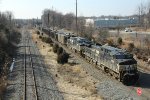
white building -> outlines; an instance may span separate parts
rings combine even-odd
[[[92,25],[93,28],[94,26],[94,20],[92,19],[86,19],[85,27],[86,26],[87,27],[91,25]]]

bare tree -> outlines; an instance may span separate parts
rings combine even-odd
[[[69,29],[70,30],[71,29],[71,25],[75,19],[75,15],[73,13],[69,13],[65,15],[64,16],[64,24],[65,28]]]
[[[86,30],[85,23],[85,19],[83,17],[79,17],[78,20],[77,24],[78,22],[78,32],[80,36],[84,36],[82,35],[85,34]],[[92,26],[89,27],[92,28]]]
[[[43,12],[42,19],[43,26],[52,27],[56,27],[65,28],[70,30],[71,29],[71,25],[73,22],[75,18],[74,14],[73,13],[69,13],[65,15],[62,15],[62,14],[55,11],[49,9],[45,9]]]
[[[149,51],[150,45],[150,39],[147,37],[145,37],[144,40],[145,45]]]
[[[144,3],[141,2],[139,6],[138,4],[138,11],[139,21],[139,25],[143,27],[144,25],[144,19],[146,12],[146,5],[145,7]]]
[[[98,33],[95,39],[96,42],[103,44],[105,43],[109,35],[108,31],[103,29],[99,29],[98,32]]]
[[[147,19],[148,27],[150,27],[150,1],[148,1],[147,6]]]

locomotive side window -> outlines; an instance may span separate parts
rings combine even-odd
[[[131,55],[116,55],[115,58],[118,59],[132,59],[133,57],[133,55],[129,54]]]

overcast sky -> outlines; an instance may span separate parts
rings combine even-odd
[[[40,18],[42,14],[42,11],[46,8],[51,8],[52,10],[52,5],[55,11],[61,12],[64,14],[70,12],[76,13],[75,12],[75,4],[76,0],[0,0],[0,11],[12,11],[16,19],[17,18]],[[78,15],[83,16],[92,16],[109,15],[130,15],[138,13],[136,11],[137,6],[142,2],[146,3],[149,0],[78,0]]]

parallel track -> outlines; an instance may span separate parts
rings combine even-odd
[[[32,60],[31,47],[29,45],[29,38],[26,37],[25,42],[24,40],[25,46],[24,61],[24,100],[27,100],[28,99],[27,95],[28,95],[27,91],[29,87],[28,88],[27,79],[27,59],[26,61],[27,57],[27,46],[28,48],[28,53],[29,53],[28,55],[30,58],[29,57],[30,61],[30,66],[28,67],[30,67],[32,71],[32,76],[33,82],[34,86],[33,84],[34,89],[33,93],[34,91],[34,96],[35,100],[38,100],[38,93],[36,83],[37,85],[36,80],[35,73]]]
[[[24,95],[23,99],[26,100],[26,44],[26,39],[22,39],[25,41],[23,41],[25,44],[24,45],[25,49],[24,54]]]
[[[29,90],[26,89],[27,92],[29,91],[30,93],[26,93],[26,99],[29,99],[30,100],[31,98],[27,97],[30,96],[30,97],[33,97],[33,99],[32,100],[64,100],[63,96],[61,94],[57,87],[56,87],[55,83],[56,84],[56,81],[53,79],[53,76],[48,72],[48,70],[47,70],[47,65],[44,63],[44,60],[39,51],[38,51],[38,48],[36,46],[33,41],[33,42],[30,34],[27,34],[28,35],[28,42],[27,43],[28,43],[28,46],[30,46],[28,47],[28,59],[26,60],[31,59],[28,62],[30,62],[30,65],[27,68],[29,68],[29,69],[27,70],[28,71],[28,74],[30,72],[32,75],[29,76],[29,75],[27,75],[28,77],[26,80],[29,83],[30,82],[30,84],[27,84],[28,86],[26,86]],[[30,88],[31,86],[29,86],[31,84],[32,85],[33,85],[32,88]],[[31,68],[32,68],[32,72],[31,72]],[[33,77],[32,80],[31,77]],[[33,91],[31,92],[31,90]],[[32,94],[29,94],[32,93]],[[27,63],[27,64],[29,64]],[[31,82],[33,82],[31,83]],[[29,32],[28,32],[29,33]],[[26,65],[27,66],[27,65]],[[30,68],[29,67],[30,67]],[[30,79],[29,78],[30,78]],[[28,80],[28,81],[27,80]],[[31,82],[30,82],[31,81]],[[30,90],[30,91],[29,90]]]

